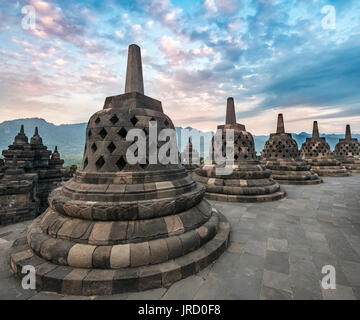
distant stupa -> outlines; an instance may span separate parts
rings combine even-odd
[[[313,133],[311,138],[307,138],[305,143],[302,146],[300,150],[301,158],[307,161],[311,165],[311,169],[320,176],[346,177],[350,175],[350,172],[343,166],[342,166],[340,161],[336,160],[331,152],[330,147],[325,138],[319,136],[318,122],[314,120],[313,127]]]
[[[339,139],[339,141],[335,148],[334,152],[334,156],[350,171],[354,173],[360,173],[360,144],[356,138],[352,138],[350,125],[347,125],[346,128],[345,139]]]
[[[266,143],[262,155],[262,160],[267,169],[271,169],[273,178],[280,183],[284,184],[305,185],[309,185],[321,183],[322,181],[318,176],[310,170],[311,166],[304,160],[300,158],[297,142],[293,139],[291,134],[285,132],[283,114],[278,114],[277,129],[276,133],[272,133],[269,140]]]
[[[225,125],[218,126],[218,130],[222,130],[222,155],[225,156],[227,147],[226,142],[226,130],[230,129],[234,130],[234,150],[233,150],[234,163],[231,174],[218,176],[216,170],[225,166],[217,164],[213,156],[211,164],[206,164],[202,167],[195,170],[193,177],[206,186],[206,197],[212,200],[236,202],[258,202],[278,200],[285,196],[285,192],[281,190],[280,185],[271,178],[271,171],[263,167],[258,160],[256,154],[254,140],[250,132],[246,131],[245,126],[236,122],[234,99],[231,97],[227,99],[226,120]],[[215,141],[213,137],[210,154],[214,156],[214,145]]]

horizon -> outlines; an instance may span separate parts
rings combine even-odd
[[[56,124],[52,122],[47,121],[46,119],[37,117],[32,117],[34,118],[21,118],[1,121],[0,124],[1,125],[7,122],[26,120],[44,120],[46,123],[51,124],[56,126],[69,125],[80,125],[87,124],[87,121],[75,123],[64,123]],[[336,133],[332,132],[328,133],[326,132],[322,132],[320,129],[320,135],[343,135],[345,138],[345,131],[342,133]],[[305,131],[295,132],[284,130],[288,133],[300,135],[303,133],[305,134],[312,135],[312,129],[309,133]],[[197,130],[203,133],[215,133],[216,130],[214,130],[204,131],[190,126],[189,128]],[[272,133],[276,133],[276,129],[274,131],[267,134],[266,133],[262,134],[253,134],[253,135],[258,137],[263,136],[268,136]],[[351,127],[351,134],[354,135],[360,135],[360,132],[354,132]],[[175,128],[180,128],[186,130],[188,129],[188,127],[184,127],[178,126],[174,124]],[[26,131],[26,126],[25,129]],[[40,135],[41,137],[41,132]]]
[[[56,125],[85,123],[90,116],[101,108],[106,97],[123,93],[128,44],[137,43],[142,49],[145,89],[145,94],[162,102],[164,111],[178,127],[192,127],[204,132],[215,132],[217,125],[224,123],[227,96],[234,96],[237,121],[246,125],[246,129],[256,136],[275,133],[277,113],[284,113],[286,132],[312,132],[313,120],[318,120],[321,134],[344,134],[346,124],[350,124],[354,134],[360,131],[360,94],[358,88],[360,69],[360,28],[356,18],[360,13],[359,1],[319,0],[308,2],[237,0],[174,0],[124,1],[120,3],[84,0],[72,3],[62,0],[22,0],[0,5],[0,16],[4,22],[1,28],[0,59],[2,63],[0,97],[3,112],[0,121],[16,120],[20,113],[23,118],[41,118]],[[25,30],[22,24],[24,17],[21,9],[30,4],[36,11],[36,28]],[[331,23],[332,13],[337,18]]]

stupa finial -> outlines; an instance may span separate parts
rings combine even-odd
[[[351,138],[351,130],[350,125],[348,125],[346,126],[346,130],[345,139],[347,140],[351,140],[352,136]]]
[[[39,135],[38,131],[38,127],[36,125],[35,129],[34,136],[38,136]]]
[[[279,115],[278,113],[277,128],[277,132],[275,133],[285,133],[285,129],[284,124],[283,115],[281,112]]]
[[[142,68],[141,51],[140,47],[135,44],[131,44],[128,49],[128,54],[127,69],[126,76],[125,93],[136,92],[140,92],[138,93],[144,94],[144,90],[143,77]]]
[[[20,129],[20,133],[23,134],[24,134],[24,125],[22,124]]]
[[[319,134],[318,123],[317,121],[314,121],[313,126],[313,130],[312,137],[313,139],[317,139],[319,138]]]
[[[236,124],[236,117],[235,112],[234,99],[231,97],[230,96],[227,100],[226,120],[226,124]]]

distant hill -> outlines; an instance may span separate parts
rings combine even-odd
[[[33,135],[35,126],[39,127],[39,133],[43,139],[44,144],[52,151],[57,144],[61,155],[65,160],[65,165],[80,164],[82,158],[85,139],[85,135],[87,123],[55,125],[40,118],[30,118],[26,119],[22,119],[0,122],[0,150],[7,149],[12,142],[19,131],[21,124],[24,124],[26,134],[30,139]],[[189,127],[184,128],[180,127],[176,127],[178,139],[178,146],[180,151],[183,151],[187,143],[191,129],[198,134],[202,134],[204,138],[200,142],[200,149],[201,156],[207,156],[209,151],[210,142],[215,132],[203,132],[193,128]],[[257,153],[260,154],[269,136],[261,135],[263,136],[254,136],[256,149]],[[344,137],[344,135],[330,134],[321,134],[322,137],[326,137],[327,141],[333,150],[339,139]],[[292,134],[293,138],[297,141],[299,148],[311,134],[303,132],[299,134]],[[360,134],[353,134],[353,137],[360,139]],[[184,137],[182,142],[181,140],[182,135]]]

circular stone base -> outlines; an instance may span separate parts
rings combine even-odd
[[[106,295],[116,294],[128,292],[136,292],[168,286],[173,283],[196,273],[218,258],[223,251],[227,248],[230,234],[230,225],[225,217],[220,213],[213,213],[218,215],[219,219],[219,226],[218,231],[215,237],[198,249],[178,258],[160,264],[138,267],[118,269],[84,269],[65,266],[60,266],[49,262],[35,255],[31,249],[26,245],[18,252],[12,254],[10,258],[10,266],[13,273],[20,278],[24,276],[21,272],[24,265],[31,265],[35,267],[36,277],[36,290],[54,292],[66,295],[81,295],[85,296]]]
[[[317,173],[319,176],[324,177],[347,177],[351,176],[351,173],[347,171],[336,171],[318,170],[313,168],[313,171]]]
[[[314,185],[318,184],[323,183],[323,181],[322,179],[308,180],[282,180],[274,178],[274,180],[280,184],[287,185]]]
[[[259,195],[229,195],[225,194],[213,193],[206,192],[205,194],[205,198],[209,200],[221,201],[226,202],[240,202],[244,203],[265,202],[280,200],[286,196],[286,192],[284,191],[279,191],[271,194]]]

